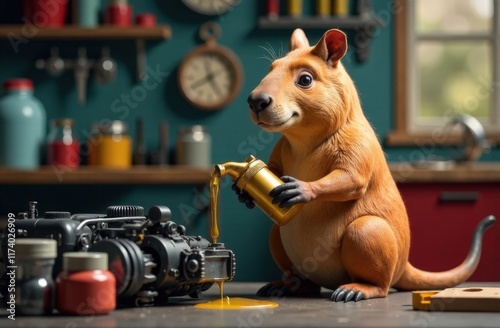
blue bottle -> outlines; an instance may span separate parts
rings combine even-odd
[[[74,20],[76,25],[87,28],[96,28],[99,24],[99,17],[101,6],[101,0],[73,0],[73,14]]]
[[[33,84],[32,80],[19,78],[6,80],[3,85],[5,93],[0,100],[0,166],[18,169],[38,169],[41,159],[40,153],[45,141],[46,123],[46,114],[45,109],[41,102],[33,96]]]

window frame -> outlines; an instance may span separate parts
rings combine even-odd
[[[409,44],[410,28],[412,23],[410,13],[410,7],[415,0],[394,0],[397,12],[393,15],[394,21],[393,27],[394,39],[394,128],[386,136],[385,144],[389,146],[419,146],[423,144],[458,145],[461,143],[461,138],[457,135],[448,136],[443,139],[440,129],[432,129],[416,133],[412,132],[409,125],[409,118],[411,114],[412,116],[410,103],[412,94],[409,89],[412,87],[412,73],[410,69],[411,60],[409,56],[412,56],[409,50]],[[500,120],[500,90],[498,89],[492,94],[493,108],[497,108],[494,114],[496,121]],[[494,2],[494,7],[493,25],[494,31],[500,31],[500,7]],[[500,131],[486,130],[486,138],[494,143],[500,142]],[[493,50],[493,54],[500,54],[500,33],[496,33],[492,42]],[[500,73],[500,58],[497,63],[493,65],[495,69],[493,73],[493,81],[499,81]]]

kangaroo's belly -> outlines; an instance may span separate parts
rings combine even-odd
[[[325,217],[325,204],[320,205],[316,202],[313,207],[306,204],[300,213],[286,225],[280,228],[280,233],[283,246],[288,256],[296,268],[304,278],[309,279],[325,288],[335,289],[340,285],[348,282],[349,278],[341,264],[340,257],[341,228],[334,226],[335,221],[334,218]]]

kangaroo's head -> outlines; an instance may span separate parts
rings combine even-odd
[[[250,115],[253,122],[265,130],[272,132],[280,132],[287,136],[305,137],[310,136],[319,137],[333,133],[348,121],[353,106],[351,102],[358,101],[357,93],[351,80],[340,62],[347,50],[347,43],[346,36],[342,31],[335,29],[330,30],[325,33],[315,46],[311,47],[305,33],[300,29],[296,29],[291,36],[290,45],[290,52],[285,56],[273,61],[269,72],[247,98],[250,108]]]

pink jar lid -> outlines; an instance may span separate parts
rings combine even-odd
[[[14,79],[9,79],[4,81],[3,86],[5,90],[32,90],[33,88],[33,82],[31,79],[23,78],[12,78]]]

